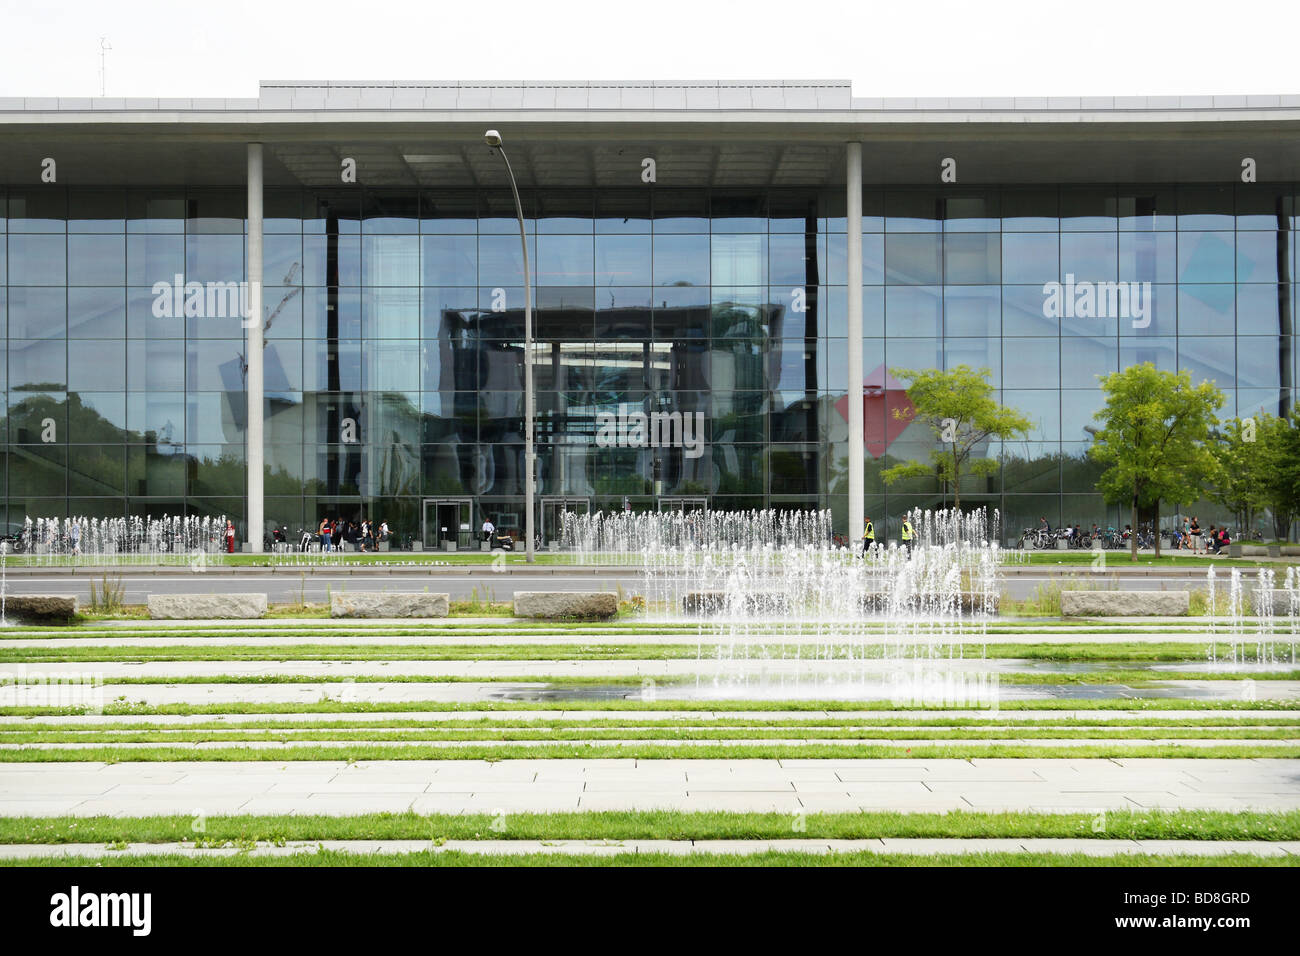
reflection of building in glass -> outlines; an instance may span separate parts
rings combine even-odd
[[[269,524],[314,525],[323,514],[380,518],[433,547],[441,526],[523,525],[523,361],[535,368],[540,525],[548,537],[565,508],[831,507],[843,529],[848,515],[848,354],[860,347],[864,380],[864,493],[869,513],[892,521],[909,508],[942,505],[947,489],[920,480],[885,487],[879,472],[897,461],[928,456],[933,436],[893,417],[907,400],[888,370],[965,365],[988,368],[1001,397],[1035,422],[1026,440],[988,449],[1004,467],[963,489],[963,502],[1000,507],[1008,531],[1036,522],[1123,523],[1094,493],[1096,470],[1087,458],[1099,375],[1141,361],[1216,381],[1228,397],[1224,417],[1290,410],[1294,400],[1295,184],[1237,179],[1241,156],[1254,156],[1261,171],[1289,169],[1300,126],[1282,107],[1172,100],[1143,105],[1143,120],[1122,104],[1063,101],[1049,108],[945,100],[927,107],[856,100],[845,83],[571,87],[589,105],[579,122],[554,109],[554,88],[495,86],[491,97],[541,97],[514,130],[463,87],[264,85],[260,99],[181,111],[165,143],[139,120],[156,102],[95,111],[96,129],[131,123],[132,137],[105,138],[58,104],[8,111],[0,121],[0,311],[6,339],[3,484],[9,525],[29,515],[246,514],[245,334],[236,318],[154,315],[154,283],[245,281],[246,143],[265,143],[264,314],[265,515]],[[849,342],[844,142],[869,141],[862,219],[863,341]],[[1045,294],[1062,283],[1150,283],[1149,324],[1045,309]],[[703,449],[596,442],[601,415],[703,416]],[[522,263],[513,202],[499,163],[478,140],[489,125],[508,133],[522,189],[534,283],[535,347],[524,355]],[[44,132],[59,134],[65,165],[98,171],[71,184],[33,185]],[[945,184],[909,143],[940,135],[959,159],[959,184]],[[457,109],[461,123],[412,122],[405,110]],[[358,158],[358,183],[338,182],[337,156]],[[640,182],[641,157],[656,156],[657,182]],[[607,105],[603,89],[644,105]],[[1216,519],[1213,505],[1195,504],[1203,523]]]

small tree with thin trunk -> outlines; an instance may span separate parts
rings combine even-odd
[[[929,462],[912,460],[884,470],[880,475],[887,484],[909,477],[934,477],[952,487],[955,507],[960,509],[960,482],[964,474],[993,475],[999,467],[998,460],[979,456],[982,446],[990,439],[1008,440],[1028,433],[1032,423],[1018,410],[1001,406],[993,397],[994,388],[988,380],[992,372],[987,368],[975,370],[963,364],[946,371],[937,369],[921,370],[894,368],[889,373],[899,379],[912,382],[906,391],[912,407],[909,412],[899,408],[893,413],[900,421],[917,421],[928,425],[938,439],[939,447],[931,453]]]
[[[1218,464],[1210,449],[1211,430],[1219,423],[1215,413],[1224,404],[1224,396],[1212,381],[1193,386],[1188,372],[1160,371],[1149,361],[1100,378],[1107,405],[1094,416],[1103,426],[1095,433],[1090,455],[1106,467],[1097,486],[1109,503],[1129,502],[1134,533],[1130,541],[1132,561],[1137,561],[1138,507],[1154,506],[1153,522],[1156,556],[1160,555],[1159,500],[1194,501],[1216,476]]]
[[[1260,485],[1263,504],[1272,512],[1275,538],[1280,541],[1288,540],[1290,528],[1296,514],[1300,512],[1300,432],[1296,429],[1294,412],[1288,419],[1265,414],[1258,417],[1256,441],[1260,459],[1259,472],[1262,478]]]
[[[1265,456],[1259,454],[1259,419],[1245,422],[1241,419],[1234,419],[1224,423],[1223,428],[1216,433],[1210,448],[1218,463],[1216,481],[1208,493],[1209,499],[1229,510],[1236,522],[1236,535],[1241,536],[1241,529],[1254,527],[1256,513],[1265,506],[1263,465]]]

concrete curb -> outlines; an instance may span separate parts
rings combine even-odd
[[[495,573],[504,576],[638,576],[642,573],[640,568],[628,566],[593,567],[589,566],[561,566],[544,568],[521,566],[508,566],[504,572],[495,572],[489,564],[465,566],[430,566],[312,567],[209,567],[199,574],[187,568],[158,566],[10,568],[6,572],[9,577],[44,576],[56,575],[97,578],[107,574],[134,576],[185,577],[200,582],[206,577],[217,576],[261,575],[356,576],[362,577],[399,575],[422,576],[470,576]]]
[[[1083,854],[1100,857],[1119,855],[1221,856],[1239,854],[1261,857],[1300,856],[1300,841],[1232,841],[1006,838],[969,839],[953,838],[879,838],[869,839],[703,840],[448,840],[439,844],[429,840],[345,840],[293,841],[281,846],[262,843],[248,849],[230,845],[199,849],[188,843],[133,843],[113,850],[104,844],[0,844],[0,859],[32,859],[44,857],[89,858],[96,859],[157,854],[181,854],[194,857],[221,856],[289,857],[326,851],[360,854],[406,854],[418,852],[458,852],[485,855],[543,854],[552,855],[609,856],[633,854],[672,854],[749,855],[773,852],[794,852],[820,854],[867,852],[875,854],[932,856],[952,854],[1013,853]]]
[[[183,567],[139,566],[107,567],[19,567],[6,569],[9,577],[61,576],[98,578],[106,574],[133,576],[185,577],[200,581],[205,577],[250,575],[325,576],[473,576],[486,574],[523,577],[582,576],[639,577],[643,570],[636,566],[560,566],[534,567],[510,565],[499,572],[487,564],[462,566],[422,565],[348,566],[331,567],[325,566],[297,567],[288,566],[209,567],[199,574]],[[1006,577],[1055,578],[1077,576],[1079,580],[1097,581],[1152,577],[1186,577],[1204,581],[1209,565],[1190,567],[1110,568],[1104,571],[1093,571],[1089,565],[1040,566],[1004,566],[1000,573]],[[1222,580],[1222,569],[1216,572]]]

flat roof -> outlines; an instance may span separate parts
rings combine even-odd
[[[500,158],[483,144],[484,129],[502,130],[521,186],[638,186],[642,157],[655,157],[662,186],[824,186],[844,183],[844,143],[863,142],[863,176],[868,183],[935,184],[941,159],[957,157],[961,185],[1012,183],[1236,182],[1245,156],[1257,160],[1260,183],[1300,181],[1300,95],[1259,96],[873,99],[855,96],[849,80],[727,81],[263,81],[256,99],[0,98],[0,184],[37,183],[44,157],[57,158],[60,184],[232,185],[243,181],[245,143],[265,143],[267,185],[338,186],[340,160],[356,159],[360,183],[374,187],[508,185]]]
[[[854,96],[850,80],[771,80],[519,81],[286,80],[262,81],[256,98],[0,97],[0,113],[263,112],[407,111],[462,112],[522,111],[533,112],[768,112],[878,114],[908,113],[1031,114],[1226,113],[1300,112],[1300,94],[1186,96],[967,97],[878,98]]]

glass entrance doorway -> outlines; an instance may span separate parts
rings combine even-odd
[[[472,498],[441,499],[425,499],[422,530],[423,547],[432,550],[469,550],[473,541]]]
[[[703,497],[660,497],[658,501],[658,511],[663,512],[681,512],[690,513],[707,511],[707,499]]]
[[[565,514],[587,515],[590,511],[590,500],[586,498],[568,497],[548,497],[542,497],[541,521],[542,519],[541,540],[549,548],[553,542],[562,545],[562,539]]]

